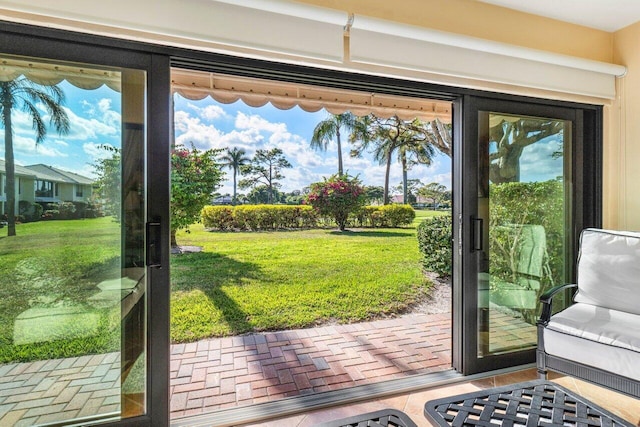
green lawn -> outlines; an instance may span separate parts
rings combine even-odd
[[[6,228],[0,229],[0,328],[0,362],[58,357],[107,351],[119,348],[119,333],[117,313],[112,310],[100,309],[90,311],[98,333],[92,337],[59,339],[46,342],[18,345],[13,344],[19,325],[18,316],[28,314],[30,310],[66,310],[75,307],[85,310],[87,298],[99,292],[96,286],[100,281],[120,277],[120,226],[110,218],[80,220],[49,221],[21,224],[17,225],[17,237],[6,237]],[[42,322],[34,321],[25,324],[30,328],[43,328],[43,336],[52,326],[43,317]],[[67,335],[73,337],[75,324],[71,323]],[[34,336],[38,331],[25,331]]]
[[[182,245],[203,246],[203,252],[171,256],[172,280],[171,334],[173,342],[187,342],[205,337],[230,335],[254,331],[305,327],[328,322],[353,322],[405,311],[422,298],[429,285],[421,273],[415,228],[385,229],[364,229],[342,233],[328,229],[318,230],[271,232],[208,232],[199,225],[193,225],[190,234],[178,232],[178,242]],[[6,238],[6,227],[0,231],[0,363],[64,357],[118,350],[120,346],[119,310],[90,307],[89,298],[98,292],[97,283],[120,276],[120,227],[111,217],[85,220],[45,221],[18,225],[16,237]],[[96,334],[88,337],[75,337],[14,345],[17,320],[31,309],[86,307],[89,312],[98,316],[95,320]],[[443,212],[417,211],[416,224],[423,219]],[[42,321],[38,327],[45,330],[51,326]],[[72,336],[76,325],[70,324],[69,332]]]
[[[253,331],[306,327],[330,321],[351,322],[364,320],[404,311],[423,297],[429,285],[422,274],[415,228],[385,229],[365,229],[342,233],[331,230],[319,230],[268,232],[207,232],[199,225],[191,227],[191,233],[178,232],[178,244],[203,247],[203,252],[172,256],[172,313],[171,335],[174,342],[184,342],[206,337],[238,334]],[[417,211],[416,224],[428,217],[446,213],[430,211]]]

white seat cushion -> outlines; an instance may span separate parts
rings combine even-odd
[[[544,332],[545,351],[549,354],[571,360],[640,381],[640,315],[598,307],[588,304],[578,303],[553,316]]]

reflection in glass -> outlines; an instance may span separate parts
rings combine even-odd
[[[541,294],[555,284],[565,282],[565,250],[568,203],[570,199],[570,171],[566,159],[570,158],[571,123],[563,120],[515,116],[480,111],[480,158],[484,159],[479,178],[479,214],[487,223],[481,231],[483,241],[488,242],[479,253],[479,326],[478,355],[483,356],[535,347],[536,343],[535,321],[539,310],[538,299]]]
[[[144,198],[144,72],[112,69],[97,69],[86,65],[42,62],[29,58],[1,57],[0,86],[3,149],[0,153],[0,285],[0,392],[0,425],[35,425],[144,414],[145,371],[144,358],[145,341]]]

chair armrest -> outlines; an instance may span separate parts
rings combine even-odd
[[[550,289],[540,296],[539,299],[542,304],[542,310],[540,318],[537,323],[546,326],[549,321],[551,316],[552,302],[553,297],[558,293],[567,289],[576,288],[578,284],[565,284],[556,286]]]

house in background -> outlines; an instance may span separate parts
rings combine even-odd
[[[89,203],[92,193],[93,180],[78,174],[42,164],[28,165],[24,168],[34,172],[36,176],[35,197],[35,202],[40,203],[79,202]]]
[[[91,198],[93,190],[93,180],[78,174],[62,170],[54,167],[41,164],[25,166],[15,165],[16,183],[16,212],[18,212],[19,203],[23,201],[42,204],[44,209],[47,203],[74,202],[88,203]],[[6,213],[6,168],[4,160],[0,160],[0,213]]]

